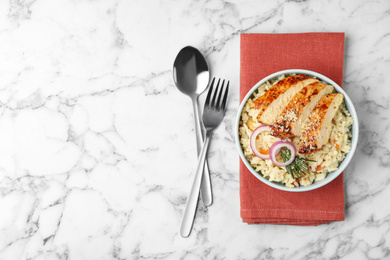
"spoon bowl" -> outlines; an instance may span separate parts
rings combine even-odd
[[[174,82],[179,90],[183,93],[187,95],[195,98],[199,95],[205,91],[209,83],[210,75],[207,63],[205,59],[201,53],[195,48],[191,46],[187,46],[180,50],[174,62],[173,73]]]

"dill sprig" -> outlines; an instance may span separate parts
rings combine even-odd
[[[309,166],[307,165],[306,161],[315,162],[314,160],[298,157],[296,156],[294,160],[290,165],[286,166],[287,173],[288,172],[294,179],[302,176],[300,175],[310,174],[309,170]],[[291,152],[288,148],[284,147],[283,147],[281,151],[281,155],[283,159],[284,162],[288,161],[291,157]]]

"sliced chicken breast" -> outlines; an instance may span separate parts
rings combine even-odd
[[[318,102],[323,96],[332,92],[334,88],[333,86],[324,84],[318,81],[306,86],[301,89],[292,99],[284,109],[277,119],[272,128],[271,135],[282,138],[300,136],[303,124],[308,116],[313,110]]]
[[[274,85],[254,102],[255,108],[259,110],[259,113],[257,117],[258,122],[269,125],[273,125],[276,119],[287,105],[296,93],[297,93],[304,87],[318,80],[304,75],[294,75],[283,79],[278,82]]]
[[[303,130],[300,142],[299,153],[303,154],[307,154],[319,149],[328,142],[331,130],[331,122],[340,106],[343,100],[344,96],[339,93],[332,93],[322,97],[317,104],[306,120],[306,125]]]

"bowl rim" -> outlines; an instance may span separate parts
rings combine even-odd
[[[246,95],[241,102],[236,116],[235,127],[235,134],[236,146],[242,161],[250,172],[258,179],[264,183],[274,188],[285,191],[292,192],[301,192],[310,191],[324,186],[332,181],[340,175],[345,169],[351,160],[355,152],[357,146],[359,134],[358,119],[355,108],[351,100],[344,90],[335,82],[322,74],[313,71],[302,69],[289,69],[276,72],[262,79],[253,86]],[[330,172],[327,175],[322,181],[314,182],[308,186],[303,186],[292,188],[287,188],[284,183],[273,182],[266,179],[259,173],[255,171],[245,157],[242,150],[240,143],[239,128],[239,124],[243,108],[249,98],[258,87],[265,82],[273,78],[280,76],[284,74],[302,74],[315,77],[326,83],[334,86],[336,91],[344,95],[345,102],[346,106],[354,121],[352,125],[352,130],[351,149],[339,165],[339,167],[336,171]]]

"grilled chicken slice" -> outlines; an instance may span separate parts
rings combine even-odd
[[[292,99],[284,109],[277,119],[271,130],[271,135],[282,138],[300,136],[303,124],[310,113],[315,107],[318,102],[323,96],[332,92],[334,88],[333,86],[324,84],[318,81],[313,83],[302,88]]]
[[[300,142],[299,153],[304,154],[312,153],[314,151],[321,148],[325,144],[327,143],[330,135],[331,129],[331,122],[340,106],[343,100],[344,96],[339,93],[332,93],[322,97],[308,117],[307,119],[305,128],[303,129],[301,138]]]
[[[269,125],[273,125],[276,119],[280,114],[296,93],[298,93],[303,87],[319,80],[303,75],[294,75],[283,79],[278,82],[274,85],[254,102],[255,108],[259,110],[259,113],[257,117],[258,122]]]

